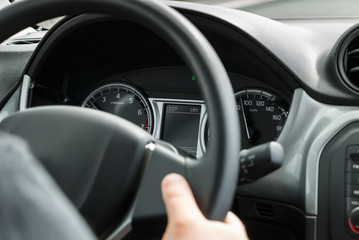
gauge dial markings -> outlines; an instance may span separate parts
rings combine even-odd
[[[95,109],[111,113],[127,120],[137,125],[146,131],[151,133],[152,129],[152,112],[149,104],[144,96],[136,89],[129,85],[120,83],[112,83],[110,84],[104,85],[94,90],[83,102],[82,107],[86,107]]]
[[[287,115],[285,108],[277,96],[265,91],[254,89],[248,89],[235,94],[238,103],[242,106],[239,112],[240,119],[242,119],[241,126],[246,135],[242,137],[243,148],[249,148],[265,142],[276,140],[283,128]],[[249,134],[250,138],[247,138]]]

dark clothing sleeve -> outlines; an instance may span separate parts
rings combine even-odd
[[[0,240],[83,240],[91,240],[96,238],[71,203],[64,195],[59,188],[46,171],[37,161],[31,153],[24,141],[16,137],[0,132]]]

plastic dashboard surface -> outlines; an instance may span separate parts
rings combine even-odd
[[[321,155],[330,153],[334,141],[346,127],[358,121],[359,96],[342,82],[336,67],[337,50],[349,33],[358,28],[355,24],[359,22],[357,18],[304,19],[282,19],[275,21],[244,12],[195,4],[172,2],[168,3],[180,11],[202,31],[216,50],[229,74],[234,91],[239,94],[237,101],[239,110],[247,106],[245,116],[262,108],[272,112],[271,106],[266,105],[273,95],[277,99],[275,103],[281,107],[280,114],[268,115],[277,120],[281,114],[286,114],[286,123],[274,125],[282,133],[274,138],[283,145],[285,150],[285,161],[280,169],[254,183],[238,187],[233,209],[245,222],[251,239],[332,239],[333,229],[340,228],[334,235],[341,234],[341,239],[358,239],[357,235],[347,228],[345,193],[338,193],[328,184],[336,179],[339,191],[344,191],[344,161],[331,158],[329,162]],[[189,71],[179,56],[170,46],[157,36],[135,24],[107,17],[84,15],[67,19],[50,31],[36,49],[32,46],[0,46],[1,69],[8,69],[1,79],[0,90],[5,107],[1,111],[0,116],[4,117],[18,109],[20,98],[22,107],[63,104],[81,106],[92,93],[97,90],[107,97],[113,97],[114,106],[133,104],[133,100],[124,86],[130,86],[141,96],[136,100],[141,107],[150,109],[152,123],[137,117],[140,125],[151,126],[151,132],[154,136],[178,143],[169,133],[175,131],[178,124],[177,117],[190,123],[191,146],[185,146],[181,150],[195,157],[200,157],[211,134],[206,127],[206,109],[196,85],[196,74]],[[255,138],[255,127],[249,126],[243,128],[244,138]],[[100,89],[109,84],[116,84],[116,91]],[[116,99],[117,94],[126,96],[126,103]],[[249,101],[256,105],[258,100],[259,108],[248,108]],[[103,99],[94,94],[93,105]],[[332,212],[333,205],[344,207]],[[136,113],[144,114],[138,106]],[[349,144],[358,144],[356,138]],[[265,96],[267,101],[259,101]],[[340,150],[344,151],[339,140]],[[174,117],[170,114],[181,114]],[[248,97],[246,93],[254,94]],[[26,75],[21,77],[24,70]]]

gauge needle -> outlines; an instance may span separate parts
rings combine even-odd
[[[245,114],[243,101],[242,97],[240,97],[240,101],[242,113],[245,127],[246,132],[248,140],[252,139],[250,137],[250,135],[249,130],[247,122],[246,114]]]

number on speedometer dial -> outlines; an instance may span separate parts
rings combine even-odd
[[[245,90],[235,94],[237,103],[237,111],[238,109],[241,124],[242,142],[242,148],[246,149],[257,145],[263,143],[277,140],[284,126],[288,113],[279,101],[277,97],[267,92],[259,90]]]
[[[100,87],[93,91],[83,102],[82,107],[85,107],[103,111],[110,113],[125,119],[137,125],[146,131],[151,133],[152,129],[152,116],[150,107],[144,96],[137,90],[129,85],[116,83],[112,83]]]

